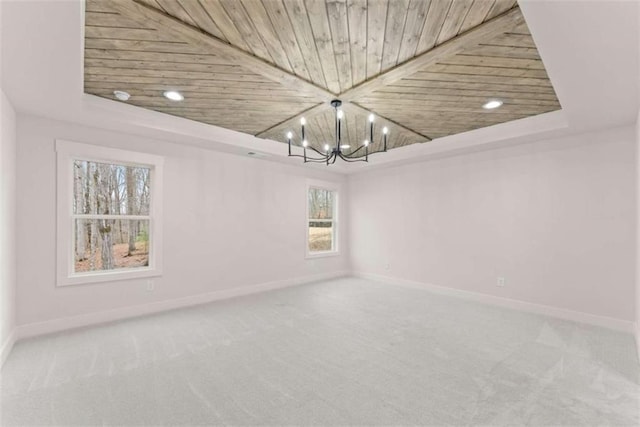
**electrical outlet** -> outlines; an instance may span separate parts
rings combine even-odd
[[[153,280],[147,280],[146,285],[146,290],[149,291],[153,291],[155,289],[155,285]]]
[[[496,285],[499,287],[504,287],[505,285],[505,278],[503,277],[499,277],[498,276]]]

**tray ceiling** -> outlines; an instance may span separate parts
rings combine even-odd
[[[560,109],[559,103],[516,0],[130,0],[86,0],[84,92],[114,100],[114,89],[131,93],[130,104],[283,142],[287,131],[299,131],[299,118],[305,116],[309,122],[309,142],[319,148],[333,139],[333,111],[328,102],[335,97],[343,99],[346,121],[344,133],[353,147],[364,139],[367,115],[372,111],[377,117],[377,135],[383,125],[390,128],[390,148],[407,145]],[[163,98],[164,90],[179,90],[186,100],[176,103]],[[503,107],[487,111],[481,106],[492,97],[503,100]]]

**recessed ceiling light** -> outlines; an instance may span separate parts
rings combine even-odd
[[[486,102],[482,107],[485,109],[494,109],[499,107],[503,105],[503,101],[502,100],[494,99]]]
[[[130,94],[124,91],[116,90],[113,93],[115,97],[119,100],[124,101],[128,101],[130,97]]]
[[[184,100],[184,96],[180,93],[176,91],[166,91],[162,94],[168,99],[174,101],[180,101]]]

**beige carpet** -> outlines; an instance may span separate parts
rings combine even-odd
[[[640,425],[640,372],[632,336],[599,328],[522,313],[416,290],[357,279],[343,279],[265,293],[102,326],[18,342],[2,370],[1,395],[2,425],[480,425]]]

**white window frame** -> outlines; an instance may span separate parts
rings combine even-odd
[[[306,207],[305,212],[305,227],[306,229],[305,234],[306,238],[305,243],[305,257],[309,259],[333,256],[339,255],[339,210],[340,188],[338,184],[321,181],[309,180],[306,187],[305,198]],[[332,222],[333,224],[332,230],[333,234],[332,239],[333,249],[329,251],[320,251],[312,252],[309,248],[309,222],[311,221],[309,217],[309,193],[310,189],[318,189],[330,191],[334,193],[333,204],[333,209],[332,220],[318,220],[324,222]]]
[[[163,168],[164,158],[160,156],[137,152],[62,140],[55,140],[57,158],[57,286],[66,286],[162,276],[162,206]],[[75,258],[74,249],[74,221],[78,215],[73,213],[73,162],[78,160],[150,168],[150,189],[149,236],[149,265],[145,267],[76,273],[74,271]],[[140,216],[124,215],[110,215],[115,219],[136,219]],[[86,214],[81,217],[87,218]]]

